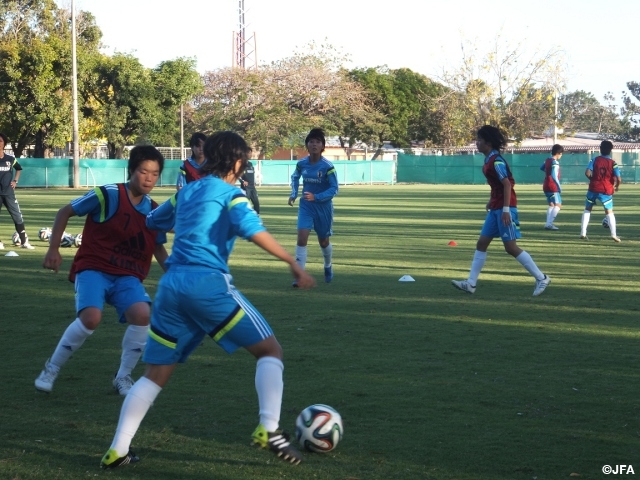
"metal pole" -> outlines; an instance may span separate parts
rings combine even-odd
[[[558,108],[558,93],[556,89],[555,92],[555,103],[554,124],[554,145],[557,144],[557,128]]]
[[[79,188],[79,131],[77,87],[77,70],[76,47],[76,25],[75,0],[72,0],[71,8],[72,26],[72,89],[73,111],[73,188]]]
[[[184,151],[184,113],[183,104],[181,104],[180,107],[180,130],[181,134],[180,139],[180,158],[181,160],[185,158]]]

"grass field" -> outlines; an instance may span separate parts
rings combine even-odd
[[[314,402],[332,405],[344,416],[345,436],[336,450],[326,455],[306,454],[304,463],[293,467],[247,445],[257,422],[257,401],[253,383],[256,362],[245,351],[229,356],[209,340],[180,368],[148,414],[132,444],[142,462],[105,473],[97,467],[111,441],[123,400],[112,391],[111,380],[118,364],[123,330],[110,306],[100,327],[63,369],[51,394],[36,393],[33,382],[74,314],[73,287],[65,278],[75,248],[63,249],[65,272],[56,275],[40,267],[47,245],[36,238],[39,227],[51,226],[56,210],[83,192],[67,190],[18,190],[18,197],[35,251],[16,250],[20,257],[0,257],[3,294],[0,334],[3,342],[0,400],[0,479],[32,480],[99,478],[152,480],[331,479],[555,480],[577,475],[582,479],[624,478],[602,474],[603,465],[631,465],[640,475],[640,327],[638,320],[640,225],[637,209],[640,186],[623,184],[614,201],[621,244],[614,244],[601,224],[602,210],[593,213],[588,242],[577,239],[586,185],[565,186],[557,233],[543,230],[546,208],[540,186],[517,186],[523,238],[518,242],[553,280],[544,295],[533,298],[534,279],[494,241],[474,296],[453,289],[449,280],[466,278],[488,198],[488,186],[399,186],[343,187],[335,203],[334,282],[323,284],[320,248],[310,242],[308,270],[318,278],[318,287],[309,291],[293,290],[287,268],[248,242],[238,241],[230,264],[236,285],[270,321],[285,351],[285,393],[281,425],[291,432],[298,412]],[[296,209],[288,206],[286,188],[264,188],[259,190],[264,224],[291,252],[295,246]],[[13,224],[5,210],[0,215],[0,237],[9,251]],[[153,296],[161,270],[156,264],[146,285]],[[74,217],[67,230],[78,234],[84,222]],[[162,202],[173,190],[157,188],[153,197]],[[417,280],[412,283],[397,282],[405,273]]]

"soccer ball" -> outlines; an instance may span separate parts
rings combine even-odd
[[[18,232],[14,232],[12,239],[13,244],[17,246],[21,245],[21,241],[20,236]]]
[[[321,404],[315,404],[306,408],[301,412],[296,421],[296,437],[301,446],[310,451],[320,453],[325,453],[333,450],[342,438],[343,432],[342,418],[336,410],[329,406]]]
[[[605,216],[602,221],[602,225],[604,228],[608,229],[610,228],[609,221],[608,217]]]
[[[63,247],[67,248],[73,246],[75,242],[74,241],[74,237],[71,235],[65,232],[62,237],[61,240],[60,246]]]
[[[39,231],[38,235],[40,240],[45,241],[49,241],[50,236],[52,232],[51,228],[46,227],[42,227]]]
[[[82,240],[82,233],[78,233],[74,238],[74,243],[75,247],[79,248],[81,246]]]

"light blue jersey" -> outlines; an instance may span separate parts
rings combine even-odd
[[[333,198],[338,192],[338,181],[335,169],[331,162],[322,157],[315,163],[311,163],[308,156],[298,162],[292,177],[292,190],[290,198],[297,198],[300,177],[303,181],[303,195],[300,199],[297,227],[298,230],[309,230],[314,229],[320,240],[332,236],[333,212]],[[315,196],[313,201],[305,200],[304,195],[307,191]]]
[[[291,184],[292,190],[290,197],[295,199],[298,195],[300,177],[303,181],[303,193],[308,192],[314,194],[316,203],[323,203],[330,202],[338,192],[338,181],[335,168],[332,163],[323,157],[316,163],[311,163],[309,155],[299,161],[291,178],[292,182]],[[301,204],[307,201],[303,198],[300,199]]]
[[[239,188],[235,187],[212,175],[208,175],[195,182],[191,182],[147,216],[147,226],[152,229],[156,229],[167,232],[173,229],[175,234],[172,252],[166,262],[168,268],[174,265],[196,265],[215,269],[225,273],[229,273],[227,262],[233,248],[236,236],[247,239],[258,233],[266,230],[259,217],[249,205],[248,201]]]
[[[117,184],[109,184],[101,187],[97,187],[91,190],[81,197],[75,199],[70,202],[75,214],[80,217],[89,215],[95,223],[103,223],[109,220],[119,208],[119,194]],[[152,200],[148,195],[144,195],[139,203],[133,207],[143,215],[147,215],[152,209]],[[156,244],[166,244],[166,232],[158,232],[156,239]],[[125,183],[125,187],[128,191],[129,186]]]

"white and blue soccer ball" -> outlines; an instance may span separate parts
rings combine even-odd
[[[609,221],[608,217],[606,216],[605,216],[602,221],[602,226],[607,229],[609,229],[610,228]]]
[[[74,236],[74,243],[75,247],[79,248],[81,245],[82,241],[82,237],[83,237],[82,233],[80,233]]]
[[[75,242],[74,237],[66,232],[62,235],[60,246],[66,248],[73,246]]]
[[[52,232],[51,228],[47,227],[44,227],[39,230],[38,236],[41,241],[46,241],[48,242]]]
[[[12,241],[14,245],[19,246],[21,245],[21,241],[20,236],[18,232],[14,232],[13,236],[12,237]],[[28,241],[28,236],[27,238],[27,243]]]
[[[328,405],[320,404],[315,404],[304,409],[297,418],[296,423],[296,437],[301,446],[307,450],[314,452],[321,453],[329,452],[336,448],[343,435],[343,425],[341,415],[334,409]]]

